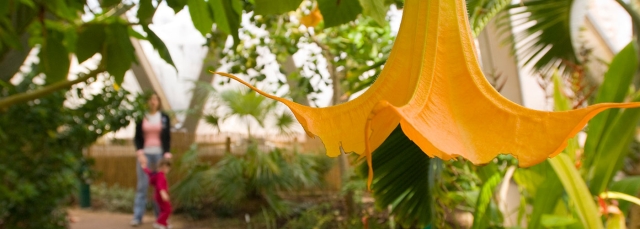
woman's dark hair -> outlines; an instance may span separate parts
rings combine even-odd
[[[153,90],[146,90],[142,95],[142,96],[144,103],[145,107],[154,94],[158,99],[159,101],[158,106],[158,110],[162,110],[162,103],[161,103],[159,94]]]

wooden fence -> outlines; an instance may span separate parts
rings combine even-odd
[[[109,185],[117,184],[122,187],[135,188],[136,184],[136,158],[134,143],[130,140],[120,140],[118,141],[107,141],[91,146],[87,151],[87,155],[95,160],[95,164],[93,168],[101,174],[95,182],[99,183],[103,182]],[[198,154],[199,160],[213,164],[217,163],[227,151],[238,154],[246,152],[246,141],[240,136],[227,135],[211,136],[188,136],[183,133],[172,133],[172,150],[175,159],[181,157],[189,148],[191,144],[195,142],[198,146]],[[259,148],[261,152],[266,152],[274,148],[292,149],[296,145],[303,152],[324,154],[324,149],[322,143],[318,140],[308,140],[301,143],[295,139],[288,140],[259,140]],[[339,190],[340,186],[340,174],[338,168],[338,162],[336,158],[335,166],[330,170],[326,176],[327,188],[331,190]],[[179,178],[175,176],[169,176],[169,182],[173,183],[177,182]]]

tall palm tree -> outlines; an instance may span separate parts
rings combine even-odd
[[[261,128],[265,128],[265,121],[268,119],[274,119],[274,126],[278,134],[288,136],[294,133],[292,128],[295,121],[290,113],[282,112],[277,112],[276,107],[276,103],[261,96],[249,89],[235,90],[231,89],[217,93],[213,93],[212,96],[214,99],[214,107],[217,108],[221,107],[225,110],[222,116],[214,113],[205,115],[204,120],[211,125],[219,129],[220,124],[230,118],[236,117],[243,122],[246,127],[249,138],[252,138],[251,130],[251,126],[253,122],[257,123]],[[211,87],[205,87],[210,90],[215,90]]]

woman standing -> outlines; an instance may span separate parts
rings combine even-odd
[[[147,100],[148,109],[143,118],[136,121],[136,128],[134,140],[139,163],[136,163],[137,177],[137,188],[133,211],[134,216],[131,222],[131,226],[139,226],[142,222],[142,218],[145,212],[145,208],[147,200],[147,191],[149,186],[149,182],[148,178],[143,170],[140,166],[140,162],[148,163],[155,171],[155,165],[159,162],[162,157],[171,158],[170,147],[170,119],[166,114],[160,111],[160,103],[158,95],[154,93]],[[157,205],[156,207],[156,216],[157,214]]]

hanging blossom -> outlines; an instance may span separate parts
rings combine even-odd
[[[512,102],[500,95],[485,78],[478,63],[471,31],[468,23],[464,0],[406,0],[401,27],[386,65],[377,80],[363,95],[349,102],[327,108],[315,108],[302,105],[263,92],[235,76],[226,73],[214,72],[238,81],[265,96],[283,103],[289,107],[308,135],[320,137],[326,147],[327,155],[333,157],[338,156],[342,152],[355,152],[366,158],[369,165],[369,186],[373,177],[371,154],[399,124],[405,135],[417,145],[430,157],[436,157],[446,160],[462,157],[476,164],[488,163],[499,154],[510,154],[517,158],[521,167],[533,166],[560,153],[567,146],[567,141],[580,131],[590,119],[600,112],[610,108],[623,108],[640,107],[640,103],[603,103],[576,110],[557,112],[532,110]]]

